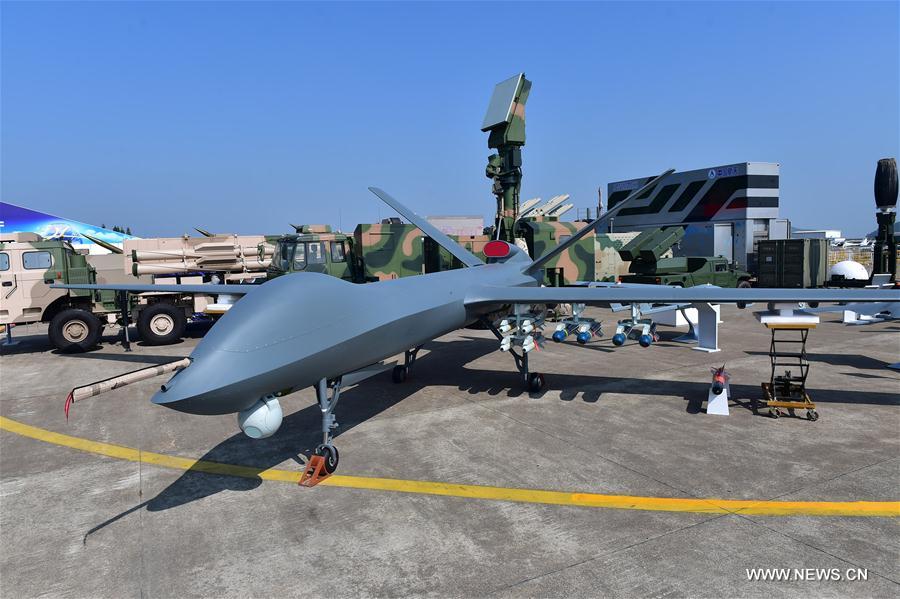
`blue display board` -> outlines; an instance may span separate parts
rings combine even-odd
[[[133,236],[92,225],[59,217],[12,204],[0,202],[0,233],[27,232],[37,233],[46,239],[61,239],[67,241],[76,247],[87,247],[93,253],[106,253],[106,250],[101,249],[82,235],[86,234],[113,244],[121,245],[122,241]]]

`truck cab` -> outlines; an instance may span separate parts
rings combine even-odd
[[[35,233],[14,233],[5,235],[0,244],[0,325],[29,324],[34,322],[49,321],[57,312],[75,305],[90,306],[93,302],[92,292],[50,288],[53,283],[92,283],[96,281],[96,271],[89,265],[85,256],[77,253],[68,242],[60,240],[45,240]]]
[[[326,274],[350,281],[354,280],[351,258],[351,240],[347,235],[332,232],[328,225],[303,225],[297,227],[297,234],[283,235],[275,241],[275,248],[270,265],[267,270],[267,279],[290,273],[301,272],[313,272]]]
[[[152,345],[172,343],[182,336],[188,317],[197,311],[197,295],[166,292],[162,283],[158,292],[129,295],[127,305],[123,304],[114,290],[80,290],[52,288],[52,284],[92,284],[138,282],[151,282],[147,276],[135,277],[123,271],[122,254],[90,255],[79,253],[66,241],[58,239],[44,239],[33,233],[11,233],[0,238],[0,324],[4,327],[48,322],[48,336],[53,346],[62,351],[87,351],[99,344],[105,325],[126,324],[122,311],[130,314],[127,324],[136,324],[143,342]]]

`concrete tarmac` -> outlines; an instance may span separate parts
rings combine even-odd
[[[234,416],[190,416],[150,404],[149,397],[163,380],[153,379],[75,404],[67,423],[62,404],[71,387],[188,355],[203,331],[175,346],[151,347],[135,343],[128,354],[108,335],[100,349],[76,356],[52,352],[42,326],[16,328],[19,345],[1,350],[0,414],[10,421],[83,439],[159,454],[253,467],[243,478],[180,470],[73,449],[44,432],[39,439],[4,429],[0,434],[0,593],[4,597],[102,597],[597,596],[896,597],[900,592],[900,510],[892,517],[810,515],[801,508],[792,515],[768,516],[732,510],[708,513],[543,504],[318,485],[309,489],[252,475],[273,468],[298,472],[319,439],[319,412],[311,388],[282,399],[286,420],[274,438],[255,442],[239,432]],[[609,340],[617,316],[599,310],[607,336],[586,347],[549,343],[532,357],[532,369],[547,374],[546,389],[533,395],[525,392],[511,361],[488,331],[462,330],[426,344],[407,382],[396,385],[386,372],[346,391],[338,407],[340,475],[619,496],[809,502],[900,501],[900,374],[885,367],[900,360],[900,323],[847,327],[828,314],[810,336],[810,391],[821,419],[755,416],[748,406],[769,376],[769,332],[746,310],[724,307],[719,353],[705,354],[670,340],[684,331],[661,326],[663,341],[645,350],[634,343],[615,349]],[[750,568],[835,569],[841,577],[865,569],[868,580],[749,581]],[[703,407],[712,368],[727,363],[735,402],[728,417],[707,415]]]

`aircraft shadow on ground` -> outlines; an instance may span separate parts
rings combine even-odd
[[[547,374],[545,388],[540,393],[526,393],[521,384],[510,388],[509,374],[495,371],[466,371],[468,378],[475,379],[477,383],[458,388],[473,395],[485,394],[496,395],[506,392],[509,397],[525,395],[535,398],[541,397],[549,391],[557,391],[561,401],[572,401],[581,396],[581,400],[587,403],[597,403],[604,394],[629,394],[643,396],[661,395],[668,396],[681,396],[687,403],[688,412],[701,412],[700,406],[706,399],[710,385],[709,381],[681,381],[593,375]],[[884,405],[900,405],[900,395],[884,392],[847,391],[832,389],[818,389],[811,378],[809,392],[816,403],[830,403]],[[730,386],[734,407],[752,408],[751,399],[763,400],[761,384],[739,384],[732,382]],[[760,373],[760,383],[767,382],[768,374],[768,370]]]
[[[835,366],[847,366],[856,368],[862,370],[881,370],[888,372],[886,369],[889,363],[884,361],[867,356],[848,354],[828,354],[818,353],[813,351],[806,354],[811,364],[811,372],[814,373],[816,366],[820,363]],[[752,351],[746,351],[745,354],[756,356],[769,356],[768,352]]]
[[[421,355],[415,364],[407,381],[402,384],[393,384],[389,372],[380,374],[344,391],[336,410],[337,421],[340,425],[335,434],[336,440],[343,433],[372,418],[427,386],[447,383],[455,375],[462,377],[466,376],[463,365],[496,349],[496,342],[478,338],[468,338],[463,340],[429,342],[424,348],[430,353]],[[286,416],[278,432],[268,439],[252,440],[239,431],[203,455],[199,460],[248,466],[261,472],[291,459],[299,461],[299,456],[309,457],[322,440],[321,427],[321,413],[316,403]],[[208,474],[189,470],[146,504],[149,511],[159,511],[178,506],[226,490],[248,490],[258,487],[262,479]],[[507,384],[515,380],[511,375],[507,375]]]
[[[587,387],[596,387],[596,391],[584,391],[584,401],[596,402],[602,392],[625,391],[631,382],[614,377],[579,376],[565,375],[550,375],[551,383],[543,392],[529,393],[510,359],[509,370],[487,370],[466,368],[467,364],[497,350],[497,342],[492,338],[468,336],[455,341],[433,341],[424,347],[429,352],[417,360],[407,381],[399,385],[392,383],[389,373],[381,374],[343,392],[335,414],[340,425],[334,436],[337,441],[341,434],[370,419],[428,386],[454,386],[471,394],[504,395],[511,398],[525,396],[540,398],[548,389],[562,389],[562,400],[572,400]],[[300,456],[308,458],[321,440],[321,415],[317,405],[313,404],[286,416],[278,432],[271,438],[255,441],[239,431],[201,456],[201,461],[235,464],[256,469],[258,473]],[[262,481],[258,478],[218,475],[190,470],[146,504],[149,511],[159,511],[175,507],[226,490],[248,490],[258,487]],[[685,394],[696,394],[696,389],[705,385],[686,384]],[[656,381],[660,385],[671,385],[669,381]],[[476,385],[466,384],[470,380],[478,380]],[[644,392],[653,392],[652,383]]]
[[[624,394],[680,396],[687,402],[687,412],[699,413],[710,383],[589,375],[549,374],[543,391],[529,394],[512,365],[507,371],[465,368],[467,364],[497,349],[494,338],[468,337],[460,340],[430,342],[424,348],[430,352],[419,357],[406,383],[393,384],[388,373],[381,374],[343,392],[337,411],[339,426],[335,437],[374,417],[428,386],[453,386],[472,395],[542,398],[547,392],[558,392],[561,401],[573,401],[580,395],[583,402],[597,403],[603,394]],[[309,457],[321,440],[321,417],[318,405],[314,404],[286,416],[277,434],[265,440],[252,440],[239,431],[201,456],[201,461],[240,465],[256,470],[257,474],[292,459],[300,462],[299,456]],[[258,477],[227,476],[188,470],[156,496],[121,513],[92,528],[85,537],[143,507],[151,511],[164,511],[225,491],[241,491],[256,489],[263,481]],[[900,398],[896,394],[811,388],[810,393],[817,403],[900,405]],[[732,383],[733,407],[751,409],[750,398],[762,399],[761,386]],[[761,381],[767,373],[760,372]]]

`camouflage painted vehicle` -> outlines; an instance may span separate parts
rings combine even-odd
[[[360,224],[355,228],[353,236],[334,232],[326,225],[305,225],[296,227],[299,233],[278,237],[267,279],[291,272],[320,272],[358,283],[393,279],[420,274],[456,269],[462,266],[451,254],[428,238],[414,225],[402,223],[397,219],[388,219],[380,224]],[[548,265],[546,285],[567,285],[581,281],[610,280],[627,271],[627,264],[620,259],[617,250],[635,234],[611,234],[589,235]],[[585,223],[560,221],[554,218],[540,217],[518,222],[517,237],[523,239],[531,257],[542,255],[577,231]],[[481,253],[485,244],[492,239],[490,235],[449,235],[476,256]]]
[[[462,263],[428,237],[424,239],[425,273],[446,271],[463,267]],[[476,255],[482,255],[484,246],[492,239],[487,235],[449,235],[449,237],[471,252]]]
[[[353,238],[354,244],[353,252],[359,277],[357,282],[386,280],[425,273],[425,256],[422,232],[416,226],[401,223],[397,218],[379,224],[361,224],[356,227]]]
[[[681,225],[644,230],[619,251],[623,260],[630,261],[629,274],[620,278],[623,283],[657,284],[684,287],[708,284],[724,287],[750,287],[750,273],[739,269],[726,258],[694,256],[671,257],[673,246],[679,243],[686,233]]]
[[[295,227],[296,233],[281,236],[259,246],[260,260],[264,256],[270,243],[275,244],[271,260],[266,273],[268,280],[291,272],[314,272],[328,274],[345,280],[358,282],[359,276],[352,253],[353,241],[347,234],[333,232],[328,225],[302,225]]]
[[[204,231],[204,237],[185,236],[165,238],[136,238],[124,240],[121,249],[102,242],[109,251],[123,254],[125,273],[138,277],[143,275],[162,276],[176,276],[188,273],[209,272],[219,274],[222,281],[227,282],[251,281],[264,276],[271,260],[274,249],[269,237],[261,235],[214,234]]]
[[[96,293],[88,291],[53,289],[48,286],[54,283],[97,283],[97,271],[88,262],[86,256],[76,252],[68,242],[56,240],[44,240],[35,233],[5,234],[0,243],[0,288],[2,292],[2,305],[0,309],[0,324],[5,326],[50,322],[49,336],[59,350],[86,340],[92,347],[99,338],[101,327],[100,319],[95,314],[115,311],[115,298],[113,292]]]
[[[0,283],[3,295],[0,322],[4,326],[29,324],[43,322],[49,324],[48,335],[52,344],[61,351],[85,351],[98,344],[105,325],[122,323],[121,310],[115,292],[56,289],[49,286],[56,283],[82,284],[134,282],[135,278],[123,273],[121,254],[91,256],[76,252],[68,242],[61,240],[45,240],[33,233],[12,233],[0,240]],[[181,337],[188,316],[196,310],[196,300],[210,299],[163,291],[130,296],[128,325],[136,324],[144,341],[149,344],[171,343]]]
[[[751,273],[737,268],[727,259],[723,257],[673,257],[662,259],[656,262],[655,266],[643,272],[638,272],[621,277],[623,283],[636,283],[666,285],[681,287],[690,287],[698,285],[710,284],[720,287],[751,287]]]
[[[627,272],[627,265],[621,259],[617,251],[634,235],[630,234],[588,234],[571,248],[547,264],[545,278],[545,284],[549,286],[571,285],[581,281],[615,280],[618,275]],[[543,255],[578,231],[586,223],[563,221],[539,218],[520,221],[517,228],[517,237],[524,239],[527,246],[529,255],[535,258]]]
[[[394,279],[423,273],[425,261],[422,232],[415,226],[401,223],[397,221],[378,224],[361,224],[356,227],[353,236],[333,231],[326,225],[307,225],[297,226],[297,233],[279,237],[275,242],[274,254],[267,272],[268,279],[292,272],[319,272],[357,283]]]
[[[619,252],[624,246],[637,236],[640,232],[623,232],[619,233],[612,233],[598,234],[594,236],[595,260],[595,281],[615,281],[629,273],[630,262],[623,260]]]
[[[592,235],[588,235],[569,250],[547,263],[545,270],[545,285],[556,286],[576,283],[578,281],[594,281],[594,240]],[[536,257],[544,255],[557,245],[572,236],[579,228],[578,223],[561,221],[526,220],[519,223],[517,229],[517,236],[524,239],[528,247],[529,256]]]

